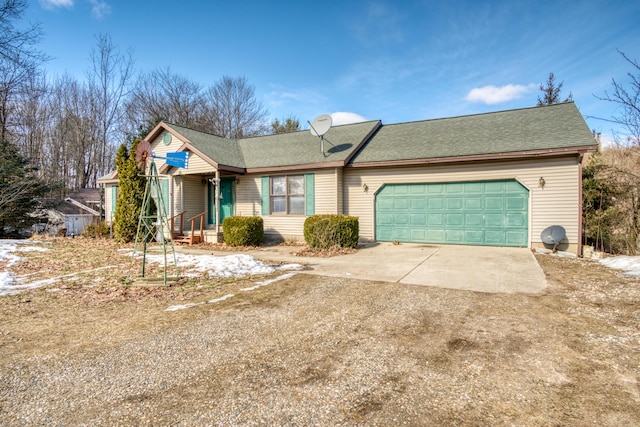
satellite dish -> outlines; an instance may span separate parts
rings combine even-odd
[[[319,136],[321,137],[328,132],[332,124],[332,117],[328,114],[322,114],[315,118],[313,122],[309,124],[311,125],[310,131],[313,136]]]
[[[149,142],[143,139],[137,146],[135,154],[135,160],[138,167],[142,172],[146,171],[147,161],[152,157],[151,146]]]
[[[324,136],[328,131],[331,127],[332,123],[332,117],[328,114],[322,114],[315,118],[313,122],[308,124],[310,124],[310,133],[314,136],[319,136],[321,140],[321,151],[324,156]]]
[[[543,230],[541,234],[541,239],[544,243],[549,245],[553,245],[553,251],[556,252],[556,247],[565,239],[566,235],[566,230],[561,226],[557,225],[553,225]]]

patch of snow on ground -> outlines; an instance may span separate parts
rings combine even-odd
[[[48,249],[38,246],[34,246],[34,244],[42,243],[34,240],[24,240],[0,239],[0,262],[7,261],[6,268],[11,267],[21,260],[20,256],[15,255],[14,252],[21,251],[47,251]],[[7,270],[3,271],[0,271],[0,296],[17,294],[23,290],[32,287],[28,285],[16,285],[16,279],[14,275]]]
[[[176,262],[179,267],[187,267],[198,272],[207,272],[209,276],[221,277],[225,278],[269,274],[273,273],[277,270],[289,270],[300,269],[303,267],[298,264],[289,264],[281,266],[274,266],[265,264],[249,255],[243,254],[235,254],[223,256],[205,255],[194,255],[175,253]],[[164,264],[164,255],[147,255],[147,261],[160,264]],[[173,263],[172,255],[167,254],[167,262],[169,265]]]
[[[260,282],[256,282],[256,285],[251,287],[246,288],[242,288],[239,290],[244,291],[250,291],[254,290],[263,286],[266,286],[270,284],[278,281],[285,280],[296,275],[298,273],[294,272],[291,272],[293,273],[288,273],[284,274],[272,279],[267,280]]]
[[[610,268],[622,270],[624,275],[633,277],[640,278],[640,256],[618,256],[614,257],[605,258],[599,261],[602,264]]]
[[[185,309],[193,307],[198,305],[205,304],[201,302],[202,303],[191,303],[180,305],[174,305],[169,307],[164,311],[176,311]]]
[[[200,305],[205,304],[205,302],[201,302],[199,303],[190,303],[179,305],[174,305],[169,307],[164,311],[176,311],[186,309]],[[206,303],[212,304],[215,303],[223,301],[230,298],[234,296],[234,294],[228,294],[221,297],[207,301]]]

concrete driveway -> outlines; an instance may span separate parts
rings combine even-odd
[[[300,247],[274,246],[248,252],[253,256],[264,261],[295,262],[306,265],[309,269],[306,273],[336,277],[343,277],[417,285],[422,285],[494,293],[540,293],[546,286],[546,278],[530,249],[520,248],[448,245],[375,243],[366,245],[355,253],[327,258],[311,257],[300,257],[292,254]]]

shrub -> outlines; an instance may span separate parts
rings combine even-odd
[[[325,249],[336,246],[351,248],[356,248],[359,237],[359,222],[357,217],[338,214],[327,214],[325,215],[314,215],[307,218],[304,224],[304,238],[310,248]]]
[[[260,217],[231,216],[224,219],[222,224],[224,240],[227,245],[232,246],[258,246],[262,241],[264,233],[263,219]]]
[[[96,238],[108,238],[110,234],[109,224],[103,221],[102,221],[97,224],[91,224],[87,226],[85,230],[82,234],[83,237]]]

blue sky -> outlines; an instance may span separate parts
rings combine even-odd
[[[613,105],[595,98],[611,88],[611,78],[624,82],[632,67],[618,54],[617,49],[640,62],[640,1],[435,1],[431,0],[381,1],[356,0],[334,1],[182,1],[156,0],[152,2],[124,0],[32,0],[25,19],[40,23],[45,34],[39,48],[54,58],[46,65],[50,77],[67,73],[82,80],[89,65],[90,52],[96,45],[95,35],[108,33],[123,53],[131,48],[138,72],[167,67],[207,87],[224,76],[245,76],[256,89],[256,96],[274,119],[292,115],[305,124],[321,113],[332,113],[337,123],[351,118],[380,119],[387,124],[535,106],[541,85],[553,71],[559,81],[564,81],[563,96],[571,94],[590,127],[609,136],[612,125],[589,116],[609,118],[616,113]]]

